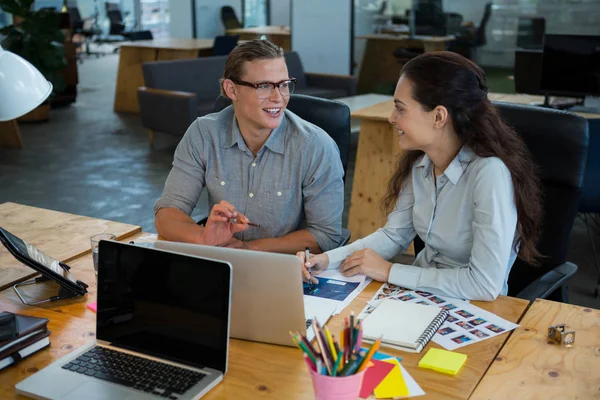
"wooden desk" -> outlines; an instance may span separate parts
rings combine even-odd
[[[263,26],[261,27],[243,28],[233,29],[229,29],[224,32],[228,35],[239,35],[241,40],[248,40],[259,39],[264,35],[266,39],[278,46],[283,48],[286,52],[291,50],[291,31],[289,26]]]
[[[397,135],[392,125],[387,121],[393,109],[393,99],[384,102],[352,112],[350,117],[360,119],[360,128],[348,221],[348,227],[352,234],[352,241],[361,238],[373,232],[385,224],[386,217],[380,212],[379,203],[387,188],[387,183],[392,173],[397,158],[401,151],[399,147]],[[512,94],[490,93],[489,98],[493,101],[500,101],[527,104],[544,101],[542,96],[536,96]],[[576,113],[588,119],[600,118],[600,114]]]
[[[190,39],[162,38],[153,40],[126,42],[120,45],[120,54],[114,105],[114,111],[121,112],[139,113],[139,106],[137,96],[137,88],[144,85],[142,63],[161,60],[168,60],[187,59],[212,55],[212,48],[214,39]]]
[[[205,399],[254,399],[259,398],[289,400],[314,398],[311,381],[299,349],[232,339],[230,345],[228,372],[223,382],[209,392]],[[96,293],[95,285],[91,284],[88,297],[78,301],[73,299],[32,307],[23,305],[10,290],[0,292],[0,309],[49,318],[52,332],[50,349],[41,351],[25,359],[18,364],[0,372],[0,399],[17,398],[14,386],[23,379],[92,339],[95,334],[95,314],[85,308],[85,304],[95,300]],[[506,334],[460,349],[469,357],[466,364],[457,376],[453,377],[418,368],[417,363],[427,349],[419,354],[406,353],[385,349],[386,353],[402,357],[404,366],[427,393],[424,399],[468,398],[507,339]],[[502,296],[492,303],[472,302],[513,322],[519,322],[528,304],[525,300]],[[344,317],[352,310],[358,314],[379,287],[380,283],[372,283],[342,314],[333,318],[328,325],[336,332],[341,329]],[[86,255],[71,263],[73,273],[79,278],[94,282],[91,255]],[[156,236],[143,233],[129,237],[137,242],[154,240]],[[431,342],[427,347],[440,347]]]
[[[381,85],[386,85],[395,86],[398,80],[403,63],[393,56],[394,51],[400,48],[414,49],[415,48],[422,49],[426,52],[445,50],[447,42],[454,40],[454,36],[416,36],[412,39],[407,35],[373,34],[374,35],[359,36],[355,39],[360,39],[367,40],[366,46],[358,77],[357,86],[357,93],[360,94],[374,92]]]
[[[522,319],[521,324],[506,343],[473,394],[472,399],[582,399],[600,398],[600,376],[600,311],[583,307],[537,299]],[[559,323],[565,323],[576,330],[575,343],[573,347],[567,348],[556,345],[547,340],[547,327]]]
[[[68,262],[80,256],[91,252],[89,237],[95,234],[106,232],[113,233],[120,239],[141,231],[141,227],[132,225],[48,210],[7,202],[0,205],[0,226],[29,243],[36,246],[41,250],[54,258],[64,262]],[[10,287],[16,283],[30,278],[38,274],[35,271],[18,262],[8,251],[4,246],[0,246],[0,290]],[[30,292],[29,288],[23,291]]]

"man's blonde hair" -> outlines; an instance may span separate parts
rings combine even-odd
[[[223,83],[225,79],[240,80],[244,74],[245,70],[245,63],[257,60],[270,59],[276,59],[284,56],[284,52],[282,48],[266,40],[251,40],[240,44],[234,48],[228,56],[226,61],[222,78],[220,80],[221,94],[228,97],[223,88]]]

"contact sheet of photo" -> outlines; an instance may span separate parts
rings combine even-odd
[[[447,349],[452,350],[502,334],[519,326],[494,314],[473,305],[466,301],[447,298],[422,291],[417,291],[391,284],[385,283],[376,293],[359,315],[358,319],[363,319],[369,314],[385,299],[391,299],[439,307],[448,311],[448,316],[444,323],[436,333],[432,340]]]

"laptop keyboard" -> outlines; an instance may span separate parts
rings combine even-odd
[[[97,346],[86,352],[62,367],[62,368],[93,377],[170,399],[176,399],[182,394],[195,385],[203,378],[205,374],[113,350]]]

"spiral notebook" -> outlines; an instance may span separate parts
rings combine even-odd
[[[448,314],[446,310],[433,306],[405,302],[400,300],[386,299],[379,304],[375,310],[363,320],[363,341],[372,342],[382,337],[382,345],[410,352],[419,353],[442,325]]]

